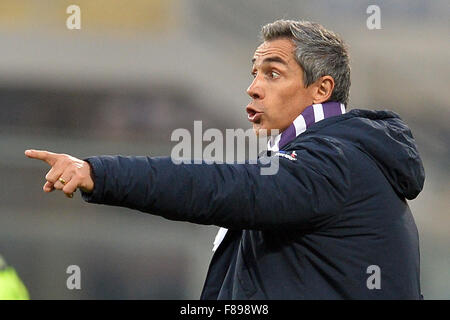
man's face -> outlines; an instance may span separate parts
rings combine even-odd
[[[293,121],[305,108],[313,103],[312,90],[303,87],[303,70],[296,61],[294,57],[295,46],[292,41],[286,38],[282,38],[264,42],[256,50],[252,62],[253,62],[252,73],[254,80],[248,88],[247,92],[252,99],[246,109],[249,121],[253,123],[253,129],[258,136],[261,129],[267,129],[267,134],[271,134],[271,129],[277,129],[281,132],[287,128]]]

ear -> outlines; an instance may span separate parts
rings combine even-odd
[[[327,76],[320,77],[313,85],[314,86],[313,95],[313,103],[316,104],[322,103],[328,100],[331,96],[335,85],[334,80],[331,76],[327,75]]]

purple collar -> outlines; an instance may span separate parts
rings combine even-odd
[[[275,152],[282,148],[300,134],[307,130],[310,126],[319,121],[334,116],[345,114],[345,108],[344,104],[337,102],[326,102],[321,104],[314,104],[307,107],[293,122],[288,128],[278,135],[269,139],[268,146],[268,150]]]

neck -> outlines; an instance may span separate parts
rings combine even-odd
[[[307,130],[312,125],[324,119],[335,116],[341,115],[345,113],[345,108],[344,104],[337,102],[326,102],[321,104],[314,104],[305,108],[300,115],[296,117],[292,123],[281,133],[275,137],[269,138],[268,150],[273,151],[277,151],[282,148],[296,137]]]

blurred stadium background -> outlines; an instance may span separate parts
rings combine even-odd
[[[212,254],[212,243],[218,228],[171,221],[127,209],[86,204],[77,193],[71,201],[58,192],[45,194],[42,190],[48,165],[28,159],[22,153],[29,148],[42,149],[84,157],[103,154],[141,155],[169,155],[174,143],[170,141],[170,133],[177,128],[193,129],[193,120],[203,120],[203,128],[249,128],[244,107],[248,101],[245,91],[250,82],[250,59],[259,43],[258,34],[262,25],[280,18],[302,19],[316,21],[341,34],[349,45],[352,59],[352,83],[350,108],[389,109],[399,113],[411,127],[424,161],[427,176],[424,190],[416,200],[410,202],[420,234],[422,290],[426,299],[450,299],[449,135],[450,131],[449,2],[445,0],[425,1],[283,1],[255,0],[240,1],[198,0],[76,0],[0,0],[0,253],[15,268],[29,290],[32,299],[198,299]],[[81,6],[82,29],[77,32],[66,29],[66,9],[71,3]],[[66,268],[73,264],[80,266],[82,275],[81,290],[68,290]],[[378,4],[381,10],[381,30],[368,30],[366,8],[371,4]]]

